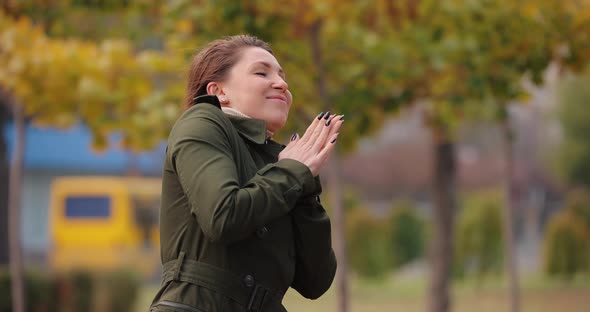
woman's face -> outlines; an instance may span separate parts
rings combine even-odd
[[[281,128],[285,125],[292,101],[292,97],[285,79],[285,75],[276,58],[266,50],[256,47],[249,47],[242,50],[240,59],[231,69],[225,81],[218,83],[221,95],[227,98],[227,105],[253,118],[265,121],[268,130],[274,132]]]

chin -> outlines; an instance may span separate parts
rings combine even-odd
[[[267,122],[267,127],[269,131],[273,132],[273,133],[278,131],[285,126],[286,122],[286,118],[284,119],[278,120],[274,120],[271,122]]]
[[[281,116],[276,116],[267,120],[267,126],[270,131],[275,132],[279,130],[284,127],[287,121],[287,114],[281,114]]]
[[[272,124],[268,124],[267,127],[268,130],[274,133],[280,130],[286,124],[284,123],[278,124],[274,123]]]

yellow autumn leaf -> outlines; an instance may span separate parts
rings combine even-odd
[[[184,33],[190,33],[192,29],[193,25],[191,20],[187,19],[182,19],[178,21],[177,21],[175,25],[175,29],[177,32]]]

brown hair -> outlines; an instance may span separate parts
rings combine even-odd
[[[222,38],[211,42],[197,54],[193,58],[188,75],[188,83],[185,97],[184,108],[187,109],[194,105],[193,100],[195,97],[207,94],[207,83],[218,81],[223,81],[226,77],[229,71],[239,60],[241,51],[245,48],[250,47],[259,47],[273,54],[269,45],[265,42],[252,35],[238,35]]]

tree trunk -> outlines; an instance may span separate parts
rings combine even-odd
[[[7,145],[5,139],[4,131],[8,118],[8,110],[7,105],[4,104],[5,100],[2,96],[4,95],[0,91],[0,118],[0,268],[8,264],[8,248],[9,244],[8,231],[8,199],[9,173]]]
[[[21,249],[20,228],[21,222],[20,218],[22,174],[22,164],[24,153],[25,134],[24,121],[24,116],[22,108],[20,105],[13,103],[12,107],[13,111],[16,138],[13,152],[12,165],[10,168],[9,199],[9,214],[10,268],[13,312],[25,312],[25,307],[22,252]]]
[[[502,127],[504,139],[505,151],[505,190],[504,194],[505,204],[504,223],[505,251],[505,263],[506,269],[509,274],[511,312],[517,312],[520,310],[519,297],[519,283],[516,258],[516,253],[514,229],[514,213],[512,196],[513,156],[513,134],[508,113],[502,122]]]
[[[453,255],[454,219],[456,200],[456,171],[454,143],[450,141],[447,135],[434,129],[433,137],[435,149],[435,168],[433,185],[434,203],[433,215],[434,219],[434,234],[432,239],[431,252],[432,276],[430,293],[431,299],[429,312],[446,312],[450,311],[450,281]]]
[[[342,198],[342,190],[340,182],[339,170],[340,166],[339,162],[340,158],[335,150],[329,161],[328,168],[328,185],[330,193],[330,201],[333,207],[334,223],[334,247],[338,265],[336,276],[337,288],[337,301],[338,311],[344,312],[348,311],[348,269],[345,234],[344,228],[345,220]]]
[[[345,223],[339,174],[339,162],[338,149],[333,151],[327,168],[329,172],[328,183],[328,188],[330,191],[330,201],[333,208],[334,218],[334,248],[338,264],[336,280],[337,286],[337,291],[338,311],[343,312],[348,312],[348,283],[347,258],[344,229]],[[326,86],[325,69],[322,57],[321,42],[321,35],[322,21],[318,20],[311,25],[309,30],[311,50],[314,63],[317,70],[317,78],[318,94],[323,107],[324,112],[330,109],[330,100],[326,90]]]

